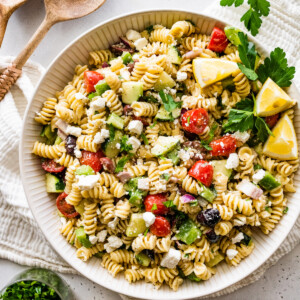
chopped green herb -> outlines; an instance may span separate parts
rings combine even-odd
[[[151,129],[154,128],[157,123],[157,121],[156,121],[151,125],[150,126]]]
[[[257,117],[255,122],[255,126],[257,130],[257,136],[260,141],[264,142],[268,139],[269,135],[273,135],[273,134],[269,127],[266,123],[265,120],[259,117]]]
[[[164,206],[168,207],[169,208],[176,207],[176,206],[173,202],[173,200],[169,200],[164,202],[163,201]]]
[[[145,145],[149,145],[149,142],[145,134],[143,133],[142,132],[141,137],[143,140]]]
[[[108,125],[109,129],[109,135],[110,141],[113,141],[115,137],[115,127],[111,124]]]
[[[129,154],[129,155],[123,157],[119,160],[115,169],[115,173],[118,173],[122,171],[126,163],[132,158],[133,154]]]
[[[147,236],[147,234],[149,231],[149,227],[145,230],[144,235],[145,236]]]
[[[289,208],[287,207],[285,207],[285,210],[284,208],[283,212],[285,215],[287,213]]]
[[[164,173],[160,175],[160,178],[166,180],[167,182],[170,178],[172,176],[168,173]]]
[[[96,96],[97,96],[97,93],[95,92],[91,93],[88,95],[88,97],[90,100]]]
[[[57,191],[60,190],[64,190],[65,186],[65,185],[62,179],[59,179],[59,183],[58,181],[55,185],[55,187]]]
[[[218,128],[218,124],[216,123],[214,123],[211,128],[209,134],[208,139],[206,140],[201,140],[201,144],[206,150],[211,151],[212,149],[209,145],[212,140],[213,140],[214,134],[217,128]]]
[[[261,169],[263,169],[261,165],[259,164],[255,164],[254,167],[254,171]]]
[[[146,28],[147,31],[150,35],[153,30],[154,30],[153,25],[151,25],[147,27]]]
[[[120,151],[128,152],[133,149],[132,144],[128,143],[128,137],[129,136],[126,135],[122,136],[120,144]]]
[[[168,112],[172,112],[174,109],[179,108],[180,108],[182,104],[181,100],[180,102],[175,102],[172,96],[168,94],[165,94],[163,90],[162,89],[159,93],[160,96],[164,105],[164,107]]]
[[[266,205],[265,210],[270,213],[271,213],[271,208],[267,206]]]
[[[254,99],[251,99],[247,98],[237,103],[235,106],[236,109],[250,112],[253,112],[254,106]]]
[[[190,116],[188,116],[187,120],[187,124],[190,125]]]
[[[157,210],[157,204],[155,202],[152,206],[151,211]]]
[[[183,255],[185,256],[183,257],[188,258],[189,257],[189,253],[187,253]]]

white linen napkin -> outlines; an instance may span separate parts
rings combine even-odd
[[[33,89],[44,70],[41,66],[35,63],[27,63],[23,70],[23,74],[12,89],[0,103],[0,214],[0,257],[25,265],[42,267],[65,273],[78,273],[60,258],[48,243],[38,227],[28,207],[21,182],[18,161],[18,149],[20,138],[23,115],[27,104],[31,97]],[[261,43],[265,44],[270,51],[278,46],[284,49],[291,64],[296,66],[298,70],[294,81],[300,91],[300,37],[300,4],[298,0],[271,0],[271,14],[263,20],[263,25],[257,38]],[[226,294],[258,280],[269,267],[274,264],[284,255],[292,250],[300,242],[300,218],[297,222],[288,236],[281,246],[267,262],[247,278],[236,284],[213,295],[217,296]],[[246,6],[235,8],[223,8],[219,6],[219,0],[208,9],[206,13],[225,22],[241,27],[240,18]],[[6,67],[13,59],[8,57],[0,57],[0,69]],[[132,298],[121,295],[123,299],[127,300]]]

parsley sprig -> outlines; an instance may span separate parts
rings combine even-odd
[[[240,18],[241,22],[244,22],[245,27],[250,31],[253,36],[257,35],[261,26],[262,22],[262,17],[264,16],[268,16],[270,11],[270,2],[266,0],[248,0],[247,3],[249,4],[249,8],[247,12]],[[244,0],[221,0],[220,3],[221,6],[230,6],[235,5],[235,7],[241,6],[244,2]]]
[[[183,101],[177,101],[179,102],[174,101],[173,97],[169,94],[166,94],[162,89],[159,93],[160,98],[161,97],[165,110],[169,112],[170,114],[171,119],[173,119],[172,112],[177,108],[181,108],[182,102]]]
[[[253,130],[257,136],[257,137],[261,142],[265,142],[270,134],[271,136],[272,133],[265,121],[261,118],[255,116],[253,110],[255,99],[253,95],[253,100],[249,99],[248,98],[239,102],[234,109],[231,109],[228,118],[228,122],[223,125],[223,130],[224,128],[225,133],[238,131],[243,132],[249,130]]]
[[[214,123],[211,128],[209,134],[208,139],[206,140],[201,140],[201,144],[206,150],[211,151],[212,149],[209,145],[212,140],[213,140],[214,134],[217,128],[218,128],[218,124],[216,123]]]
[[[123,152],[128,152],[133,149],[132,144],[128,143],[128,139],[129,140],[127,135],[123,135],[125,136],[122,136],[120,144],[120,150],[121,152],[125,151]]]
[[[118,162],[115,169],[115,173],[118,173],[122,171],[126,163],[132,158],[133,154],[131,153],[129,154],[128,155],[121,158]]]

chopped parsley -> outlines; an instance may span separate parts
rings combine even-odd
[[[157,210],[157,204],[155,202],[152,206],[151,211]]]
[[[212,146],[211,148],[209,144],[213,140],[214,134],[217,128],[218,128],[218,124],[216,123],[215,122],[210,130],[209,135],[207,140],[201,140],[201,144],[206,150],[210,151],[212,150]]]
[[[261,169],[263,169],[261,165],[259,164],[255,164],[254,167],[254,171]]]
[[[165,110],[171,113],[172,113],[173,110],[177,108],[181,108],[182,102],[183,101],[176,102],[171,95],[167,94],[166,95],[162,89],[159,93],[160,98],[161,97]]]
[[[151,34],[151,33],[154,29],[153,25],[149,25],[151,26],[146,27],[146,29],[149,35]]]
[[[156,121],[151,125],[150,126],[151,129],[155,127],[157,123],[157,121]]]
[[[143,140],[145,145],[149,145],[149,142],[145,134],[143,133],[142,132],[141,137]]]
[[[270,213],[271,213],[271,208],[267,206],[266,205],[265,210]]]
[[[285,214],[288,212],[289,208],[287,207],[285,207],[285,209],[283,211],[284,215]]]
[[[128,137],[129,136],[125,135],[123,136],[122,136],[120,144],[120,150],[121,152],[125,151],[123,152],[128,152],[133,149],[132,144],[128,143]]]
[[[160,178],[166,180],[167,182],[170,178],[172,176],[168,173],[164,173],[160,175]]]
[[[115,127],[111,124],[108,125],[109,129],[109,137],[111,141],[113,141],[115,137]]]
[[[190,125],[190,116],[188,116],[187,120],[187,124]]]
[[[164,206],[168,208],[176,207],[176,206],[173,202],[173,200],[170,200],[163,202]]]
[[[147,234],[149,231],[149,227],[145,230],[144,235],[145,236],[147,236]]]
[[[118,173],[122,171],[126,163],[132,158],[133,154],[129,154],[129,155],[123,157],[119,160],[115,169],[115,173]]]

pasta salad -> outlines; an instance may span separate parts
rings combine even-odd
[[[143,31],[129,30],[120,42],[105,50],[97,50],[90,53],[87,66],[76,65],[74,78],[53,97],[48,98],[34,120],[43,125],[41,140],[35,142],[32,153],[42,158],[41,166],[46,172],[46,188],[48,193],[59,193],[56,203],[61,222],[60,232],[76,249],[77,258],[86,261],[93,257],[101,259],[102,265],[114,277],[121,272],[130,284],[143,279],[158,288],[165,282],[175,292],[185,279],[198,282],[209,279],[215,274],[217,265],[224,262],[235,267],[254,250],[252,230],[255,226],[268,235],[288,210],[286,192],[295,192],[293,177],[298,167],[298,148],[293,122],[295,102],[284,89],[291,84],[288,72],[279,78],[270,67],[276,57],[285,56],[277,47],[268,59],[263,60],[245,34],[233,27],[214,28],[210,36],[201,33],[195,24],[185,20],[174,23],[170,29],[161,25],[149,26]],[[290,70],[286,63],[275,70]]]

